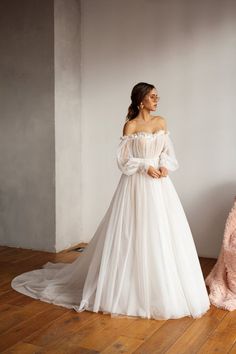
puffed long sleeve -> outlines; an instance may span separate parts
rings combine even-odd
[[[170,137],[170,132],[168,131],[165,135],[165,139],[164,146],[159,158],[159,165],[160,167],[163,166],[167,168],[168,170],[173,171],[177,170],[179,168],[179,164],[176,157],[173,143]]]
[[[123,136],[120,138],[120,142],[118,146],[117,153],[117,164],[122,173],[128,176],[132,175],[138,172],[146,174],[150,165],[144,158],[138,158],[133,156],[131,150],[131,138],[130,140],[128,136]]]

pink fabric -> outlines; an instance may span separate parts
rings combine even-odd
[[[206,285],[209,286],[210,291],[209,298],[211,303],[217,307],[227,310],[232,311],[236,309],[236,197],[235,195],[234,204],[227,218],[225,227],[222,247],[218,258],[217,262],[205,280]]]

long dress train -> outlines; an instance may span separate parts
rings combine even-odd
[[[187,219],[180,200],[169,175],[159,178],[153,178],[146,173],[150,164],[155,167],[164,166],[170,171],[175,171],[179,166],[169,131],[160,130],[154,133],[140,132],[120,137],[116,158],[117,164],[122,173],[108,208],[91,240],[83,252],[75,261],[70,264],[47,262],[42,268],[24,273],[14,278],[11,284],[16,291],[40,300],[73,309],[78,312],[86,310],[96,312],[108,313],[112,316],[136,316],[145,318],[164,319],[172,319],[187,316],[195,318],[201,317],[211,307],[196,249]]]

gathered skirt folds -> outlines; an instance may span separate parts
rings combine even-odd
[[[184,211],[176,191],[169,175],[157,179],[138,173],[129,176],[122,174],[107,210],[91,240],[81,255],[71,264],[48,262],[40,269],[24,273],[14,278],[11,286],[17,291],[40,300],[73,309],[78,312],[86,310],[96,312],[110,313],[112,317],[117,316],[136,316],[145,318],[164,319],[172,319],[187,316],[195,318],[201,317],[210,307],[209,299],[192,234]]]

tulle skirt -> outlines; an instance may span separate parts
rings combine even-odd
[[[86,310],[96,312],[108,313],[113,317],[117,316],[126,317],[132,316],[145,318],[162,319],[172,319],[187,316],[195,318],[201,317],[211,307],[192,234],[185,213],[173,184],[169,176],[156,179],[139,173],[129,176],[122,174],[108,208],[90,242],[81,255],[71,264],[47,262],[42,268],[19,275],[13,279],[11,285],[17,291],[36,299],[72,309],[78,312]]]

